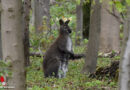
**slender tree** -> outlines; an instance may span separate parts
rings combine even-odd
[[[41,32],[43,30],[49,30],[50,28],[50,4],[49,6],[50,0],[34,0],[34,12],[35,16],[34,14],[35,18],[35,28],[37,33]]]
[[[101,5],[99,1],[100,0],[95,0],[95,4],[92,4],[91,9],[93,12],[91,13],[90,20],[90,27],[89,40],[87,49],[87,53],[84,66],[82,71],[86,73],[90,73],[88,72],[92,73],[96,70],[97,58],[98,54],[99,42],[100,33],[101,27],[100,28],[101,24],[101,13],[100,15],[101,11]]]
[[[9,69],[12,73],[11,75],[7,77],[7,85],[12,86],[14,86],[13,90],[26,90],[25,79],[25,75],[24,58],[24,54],[23,37],[23,25],[22,7],[22,0],[1,0],[2,2],[2,10],[1,19],[2,35],[2,42],[3,56],[3,60],[6,62],[10,62],[10,66]]]
[[[80,45],[82,39],[82,35],[83,25],[83,13],[82,8],[83,0],[80,0],[80,4],[78,5],[76,5],[76,13],[77,21],[76,19],[77,24],[76,31],[76,39],[75,43],[76,45]]]
[[[89,29],[90,25],[90,13],[91,9],[90,11],[91,7],[91,0],[88,2],[84,2],[83,5],[83,38],[85,38],[89,39],[89,31],[90,27]]]
[[[0,60],[2,60],[2,46],[1,33],[1,21],[0,23]],[[1,20],[1,7],[0,9],[0,22]],[[1,0],[0,0],[0,4],[1,4]]]
[[[120,70],[119,85],[119,90],[129,90],[130,88],[130,6],[128,6],[127,9],[127,17],[125,21],[124,30],[124,35],[123,44],[121,57],[120,66]]]
[[[31,25],[34,26],[35,26],[35,11],[34,13],[35,9],[35,4],[34,0],[31,0],[31,3],[32,15],[30,22]]]
[[[29,27],[30,15],[31,1],[32,0],[24,0],[24,5],[23,3],[24,7],[23,5],[24,9],[23,18],[24,16],[23,20],[24,19],[23,21],[24,25],[24,51],[25,61],[25,65],[28,66],[30,62],[29,59],[29,45],[30,47],[29,42]]]

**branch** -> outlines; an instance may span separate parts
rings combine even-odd
[[[32,52],[31,51],[30,56],[31,56],[35,57],[34,56],[38,57],[42,57],[43,56],[44,58],[44,53],[42,53],[42,56],[40,52]]]
[[[119,23],[123,24],[124,22],[124,21],[121,17],[117,15],[113,12],[109,11],[111,10],[106,9],[107,12],[115,17],[119,22]],[[121,14],[122,14],[122,13],[121,12]]]

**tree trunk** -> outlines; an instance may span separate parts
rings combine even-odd
[[[35,12],[34,10],[35,16],[35,28],[37,33],[43,32],[41,31],[44,30],[48,32],[50,29],[50,11],[49,13],[50,9],[50,5],[49,7],[50,0],[34,0],[35,2],[35,10],[34,8]]]
[[[89,40],[88,44],[87,53],[84,66],[82,71],[86,73],[90,73],[88,72],[93,73],[95,71],[97,62],[98,51],[99,45],[99,39],[101,27],[101,22],[100,24],[101,20],[101,13],[100,15],[101,11],[101,5],[99,1],[100,0],[95,0],[95,5],[93,5],[92,4],[91,9],[93,12],[91,13],[90,20],[90,27]]]
[[[30,22],[31,25],[34,26],[35,26],[35,4],[34,0],[31,0],[31,3],[32,15]]]
[[[9,70],[13,73],[7,77],[7,85],[14,87],[13,90],[26,90],[26,86],[25,83],[26,79],[25,78],[24,55],[23,37],[23,27],[22,22],[23,18],[22,13],[22,0],[2,0],[2,12],[1,19],[2,35],[2,42],[3,56],[3,60],[6,62],[10,62],[10,65]]]
[[[1,6],[0,8],[0,60],[2,60],[2,45],[1,32]],[[0,1],[0,6],[1,4],[1,0]]]
[[[84,3],[83,4],[83,38],[85,38],[89,39],[89,35],[90,23],[90,13],[91,5],[91,1]]]
[[[75,45],[80,45],[82,39],[82,35],[83,23],[83,16],[82,5],[83,1],[81,0],[80,1],[80,5],[77,5],[76,8],[76,15],[77,19],[76,23],[77,21],[76,34],[76,38]]]
[[[99,50],[104,53],[107,53],[112,51],[113,50],[117,52],[121,51],[120,50],[120,39],[119,41],[120,36],[119,38],[120,34],[119,35],[120,31],[120,23],[117,19],[117,18],[112,15],[108,12],[110,8],[109,4],[109,0],[106,0],[102,2],[101,13],[101,28],[100,41]],[[117,15],[119,16],[119,14],[113,6],[113,10],[112,12]]]
[[[130,88],[130,7],[129,5],[127,12],[127,16],[124,28],[124,37],[123,41],[124,39],[123,43],[123,47],[121,56],[120,69],[119,85],[119,90],[129,90]]]
[[[25,18],[23,18],[24,20],[23,24],[24,22],[24,51],[25,61],[25,65],[28,66],[29,66],[30,63],[29,58],[29,45],[30,47],[29,42],[29,27],[30,15],[31,1],[32,0],[24,0],[24,12],[23,16]]]

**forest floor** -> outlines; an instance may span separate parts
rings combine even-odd
[[[96,78],[90,78],[89,75],[82,74],[81,71],[83,67],[84,63],[84,59],[83,59],[72,61],[69,62],[69,68],[66,77],[61,79],[53,78],[44,78],[43,72],[42,69],[42,63],[43,59],[38,57],[31,57],[31,67],[30,65],[27,69],[27,84],[28,90],[117,90],[117,83],[118,77],[113,78],[109,78],[109,75],[104,74],[103,78],[101,79],[94,77]],[[119,56],[109,57],[100,57],[99,55],[97,66],[97,71],[100,67],[104,67],[104,68],[111,65],[111,62],[115,61],[120,60],[120,58]],[[81,52],[85,49],[84,48],[76,47],[74,50],[74,52],[80,53]]]

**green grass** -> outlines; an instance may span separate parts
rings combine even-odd
[[[116,90],[117,84],[118,83],[113,80],[108,79],[110,78],[104,78],[103,80],[99,80],[90,78],[86,75],[81,73],[84,63],[84,59],[74,61],[70,61],[68,66],[69,70],[66,77],[61,79],[53,78],[44,78],[44,77],[42,69],[42,63],[43,59],[42,58],[34,57],[30,57],[31,63],[31,64],[27,69],[27,80],[26,78],[27,86],[28,90]],[[51,19],[51,25],[54,25],[56,22],[59,26],[57,18],[59,19],[63,17],[68,18],[70,18],[71,16],[72,19],[69,25],[73,32],[72,32],[71,36],[73,43],[74,49],[73,49],[76,54],[81,53],[85,53],[88,40],[86,39],[85,38],[82,42],[82,45],[77,47],[74,46],[76,36],[75,32],[76,26],[76,16],[75,11],[76,7],[76,3],[70,0],[70,2],[69,3],[64,1],[64,3],[62,0],[62,5],[59,5],[57,4],[53,6],[52,5],[50,9]],[[40,43],[42,51],[45,52],[48,47],[55,39],[58,35],[58,30],[52,30],[51,34],[47,36],[46,35],[44,32],[40,35],[36,35],[35,32],[34,27],[32,26],[30,26],[30,46],[31,44],[30,52],[40,52],[38,51],[39,43]],[[106,58],[100,57],[98,58],[97,67],[104,67],[110,65],[111,61],[115,60],[119,60],[120,58],[118,55],[117,57],[111,58]],[[123,37],[121,33],[119,37]]]
[[[104,78],[103,80],[99,80],[90,78],[86,75],[81,73],[82,67],[83,69],[84,61],[83,59],[74,61],[70,61],[69,64],[69,70],[66,77],[61,79],[53,78],[44,78],[43,72],[42,69],[42,58],[32,57],[31,58],[31,66],[27,68],[27,82],[28,90],[103,90],[116,90],[117,84],[118,83],[113,80],[108,79],[110,78]],[[98,58],[98,61],[97,66],[100,67],[104,67],[110,65],[111,61],[120,59],[119,58],[119,56],[117,56],[113,58]],[[74,50],[76,53],[80,53],[84,52],[85,47],[75,47]]]

